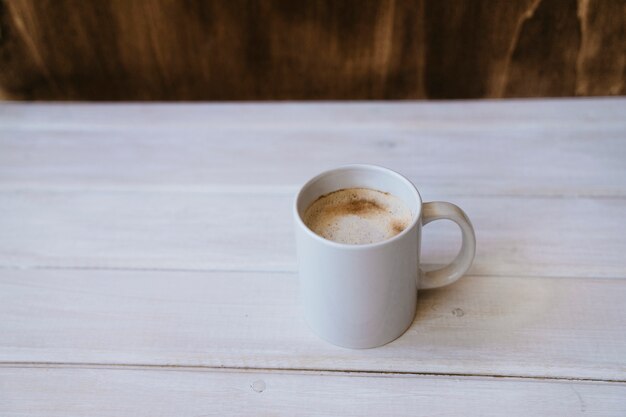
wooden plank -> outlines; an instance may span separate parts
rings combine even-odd
[[[366,162],[391,167],[405,174],[426,194],[438,192],[459,195],[604,196],[626,196],[626,144],[623,127],[621,131],[555,131],[538,134],[531,129],[511,131],[468,132],[446,130],[433,133],[391,130],[387,131],[291,130],[276,132],[247,130],[234,133],[217,130],[210,132],[150,133],[98,131],[92,132],[9,132],[0,141],[0,186],[16,185],[24,187],[77,186],[201,189],[224,185],[234,191],[251,186],[275,187],[294,191],[309,178],[326,169],[354,162]]]
[[[401,338],[381,348],[361,350],[339,348],[324,342],[307,329],[298,309],[296,276],[290,273],[164,272],[134,271],[0,270],[0,363],[83,363],[145,365],[165,365],[246,368],[328,370],[572,378],[625,381],[626,375],[626,280],[493,277],[465,277],[452,286],[420,293],[415,323]]]
[[[626,98],[579,98],[575,99],[444,101],[399,101],[254,103],[250,102],[224,103],[177,103],[173,104],[155,103],[123,103],[108,104],[86,103],[0,103],[0,129],[49,130],[146,130],[153,131],[166,129],[178,131],[191,130],[211,131],[217,127],[268,129],[289,129],[299,127],[313,130],[330,126],[353,129],[390,128],[414,128],[427,129],[448,127],[468,131],[476,129],[498,130],[504,127],[522,127],[531,124],[548,127],[595,129],[614,128],[625,125],[623,116],[626,111]]]
[[[166,415],[189,416],[265,415],[280,416],[327,416],[331,415],[354,416],[511,416],[586,416],[621,417],[626,414],[626,384],[571,381],[543,381],[514,379],[386,376],[368,376],[349,374],[325,375],[266,372],[217,372],[157,369],[49,368],[0,368],[0,414],[6,417],[30,415],[47,417],[83,415],[98,416],[145,416]]]
[[[155,269],[296,271],[291,207],[293,196],[286,194],[274,194],[259,190],[247,193],[164,191],[96,191],[77,189],[61,191],[0,191],[0,265],[7,267],[32,268],[53,267]],[[487,198],[436,196],[457,203],[466,210],[476,229],[478,243],[477,256],[470,273],[484,275],[601,277],[626,278],[626,225],[620,221],[626,209],[626,199]],[[426,226],[423,247],[423,262],[431,264],[441,264],[451,260],[460,242],[458,229],[451,223],[441,222]]]
[[[362,104],[216,105],[32,105],[0,104],[0,187],[113,187],[202,189],[216,187],[245,191],[252,185],[292,192],[307,179],[325,169],[348,163],[361,162],[380,164],[402,172],[415,182],[424,194],[567,196],[626,196],[626,140],[626,100],[555,101],[455,103]]]

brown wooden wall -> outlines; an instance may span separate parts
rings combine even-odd
[[[196,100],[473,98],[594,95],[619,95],[625,93],[626,22],[626,0],[267,0],[179,0],[0,0],[0,97],[17,99],[90,100]]]

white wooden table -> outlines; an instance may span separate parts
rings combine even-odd
[[[474,416],[626,416],[626,99],[332,104],[119,105],[0,104],[0,416],[223,416],[227,415]],[[403,337],[379,349],[349,350],[323,343],[306,328],[298,312],[296,267],[290,207],[294,193],[305,180],[327,168],[354,162],[376,163],[400,171],[416,183],[425,200],[445,199],[465,208],[477,231],[478,252],[470,274],[451,287],[421,293],[415,323]],[[460,245],[456,226],[446,223],[425,228],[424,259],[433,265],[448,261]]]

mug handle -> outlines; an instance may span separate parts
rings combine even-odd
[[[443,219],[451,220],[457,224],[461,229],[462,233],[462,246],[456,258],[448,265],[439,269],[422,273],[420,278],[419,285],[419,289],[431,289],[451,284],[460,278],[470,267],[474,259],[476,247],[476,243],[474,230],[470,221],[466,214],[457,206],[448,202],[441,202],[437,201],[433,202],[424,203],[422,207],[422,225],[425,225],[433,221]]]

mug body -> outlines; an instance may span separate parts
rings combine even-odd
[[[336,345],[352,348],[370,348],[385,344],[399,337],[412,323],[416,310],[421,232],[421,197],[412,183],[399,174],[385,168],[368,165],[349,165],[320,174],[303,186],[296,199],[294,209],[301,301],[305,319],[312,330],[322,338]],[[412,212],[412,220],[409,226],[399,234],[387,240],[371,244],[357,245],[342,244],[325,239],[311,231],[302,220],[305,210],[320,196],[345,188],[367,188],[390,193],[401,199]]]

